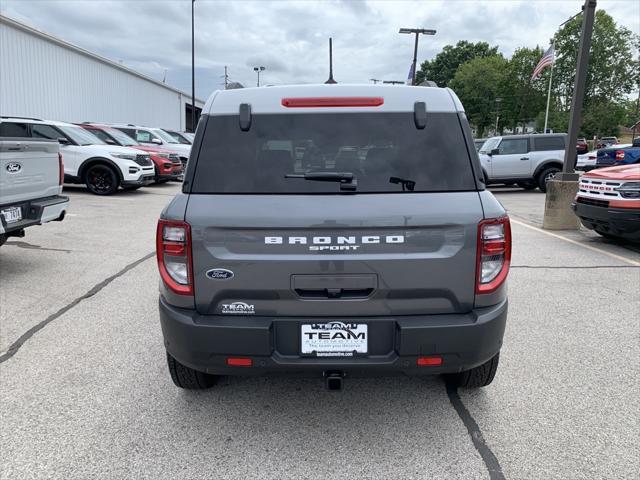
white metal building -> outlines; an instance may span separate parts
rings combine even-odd
[[[128,123],[180,130],[191,130],[191,96],[156,80],[5,16],[0,15],[0,115],[32,117],[71,122],[87,122]],[[196,114],[198,115],[205,102],[196,98]]]

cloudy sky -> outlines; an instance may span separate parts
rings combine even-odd
[[[502,53],[509,57],[518,46],[545,46],[559,24],[580,10],[583,0],[433,0],[409,1],[305,0],[301,1],[233,0],[196,0],[196,95],[203,99],[220,87],[225,64],[229,69],[230,79],[247,85],[255,85],[256,77],[252,66],[261,65],[267,67],[261,79],[270,84],[324,82],[328,72],[327,43],[330,36],[334,38],[334,75],[337,81],[346,83],[367,82],[371,79],[402,80],[406,78],[413,52],[413,36],[398,34],[398,27],[420,27],[437,29],[437,36],[421,38],[418,60],[431,59],[446,45],[462,40],[483,41],[499,46]],[[166,83],[190,92],[191,38],[190,24],[191,0],[1,0],[0,7],[2,13],[91,51],[130,67],[159,80],[166,74]],[[610,13],[616,22],[640,33],[640,3],[636,0],[598,0],[598,8]]]

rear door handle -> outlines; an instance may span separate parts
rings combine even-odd
[[[529,160],[529,157],[521,157],[520,160],[524,161]]]

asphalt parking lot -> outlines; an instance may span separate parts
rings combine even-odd
[[[640,467],[640,361],[640,250],[608,242],[587,231],[549,233],[541,229],[544,194],[505,189],[494,190],[511,215],[514,241],[513,266],[509,279],[510,313],[500,367],[493,385],[480,391],[448,391],[440,378],[347,379],[343,393],[325,392],[321,379],[260,378],[228,378],[207,392],[182,391],[174,387],[167,372],[157,312],[157,272],[153,255],[156,217],[180,186],[170,183],[104,198],[91,195],[81,188],[66,188],[72,204],[66,221],[29,229],[24,239],[11,239],[0,250],[0,473],[2,479],[43,478],[276,478],[447,478],[501,478],[528,479],[637,478]]]

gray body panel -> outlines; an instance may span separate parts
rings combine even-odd
[[[190,195],[185,220],[191,225],[196,309],[202,314],[221,314],[223,304],[239,301],[254,305],[256,316],[359,316],[464,313],[473,309],[476,261],[477,225],[484,218],[478,192],[450,193],[339,195]],[[233,279],[221,280],[208,278],[205,272],[219,267],[234,272]],[[325,289],[341,289],[340,298],[329,298]],[[336,250],[312,251],[312,247],[328,247]],[[266,243],[265,238],[280,239],[282,243]],[[368,280],[353,280],[362,275]]]

